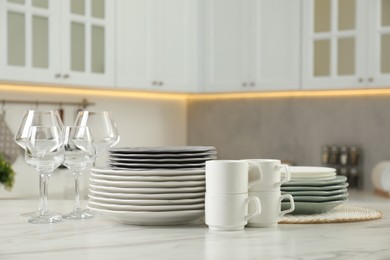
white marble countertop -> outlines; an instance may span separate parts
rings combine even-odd
[[[258,229],[254,228],[247,228],[243,231],[233,232],[210,232],[205,225],[194,225],[163,227],[155,227],[135,226],[119,224],[103,217],[99,216],[92,220],[82,221],[64,221],[60,223],[48,225],[37,225],[27,223],[27,219],[20,216],[20,213],[34,210],[38,201],[12,200],[0,200],[1,209],[0,220],[0,260],[15,259],[155,259],[309,259],[390,259],[390,200],[363,194],[353,194],[348,204],[381,210],[384,214],[383,219],[363,222],[331,224],[280,224],[275,228]],[[50,201],[50,209],[65,212],[71,209],[72,201]]]

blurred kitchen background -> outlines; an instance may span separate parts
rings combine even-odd
[[[5,114],[5,123],[13,133],[17,130],[23,113],[26,109],[64,109],[64,124],[71,125],[80,106],[65,104],[85,100],[94,104],[85,109],[111,111],[121,136],[119,146],[204,145],[216,146],[219,158],[232,159],[259,158],[277,158],[296,165],[324,165],[324,149],[347,147],[357,147],[359,152],[359,164],[352,166],[359,177],[357,188],[361,190],[374,190],[370,175],[374,166],[381,161],[390,159],[390,0],[110,0],[0,0],[0,113]],[[24,160],[22,151],[12,166],[17,175],[11,192],[0,186],[0,198],[34,198],[38,196],[38,175]],[[66,169],[58,169],[51,178],[49,196],[53,198],[72,198],[73,178]],[[17,104],[10,102],[15,100],[33,102],[33,104]],[[84,195],[87,188],[88,174],[84,174]],[[53,101],[56,105],[44,105],[44,101]]]

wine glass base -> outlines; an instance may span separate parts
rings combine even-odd
[[[46,214],[39,214],[36,216],[34,216],[28,220],[29,223],[36,224],[46,224],[57,223],[62,221],[62,218],[60,214],[49,212],[44,213]]]
[[[37,211],[28,212],[20,214],[20,216],[24,217],[28,217],[33,218],[31,217],[36,217],[40,216],[40,211],[37,210]],[[61,216],[61,214],[56,212],[48,211],[48,214]]]
[[[90,219],[94,217],[94,214],[88,209],[81,209],[79,210],[75,210],[68,214],[63,215],[62,217],[63,219],[72,220],[79,220]]]

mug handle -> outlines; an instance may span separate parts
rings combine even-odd
[[[248,174],[254,168],[258,169],[256,171],[257,174],[255,179],[250,181],[249,181],[248,185],[248,189],[255,185],[255,184],[260,183],[261,183],[263,179],[263,175],[262,170],[259,164],[249,164]]]
[[[245,202],[248,207],[249,203],[253,201],[255,203],[256,207],[256,211],[254,213],[248,214],[244,216],[245,221],[247,221],[251,218],[260,214],[261,212],[261,205],[260,201],[258,197],[250,197],[246,198]]]
[[[282,196],[281,194],[280,200],[279,211],[280,209],[279,216],[280,217],[281,217],[288,213],[293,212],[295,209],[295,205],[294,200],[291,194],[283,194]],[[281,210],[281,203],[283,199],[289,199],[289,200],[291,207],[289,209],[282,211]]]
[[[280,182],[277,183],[277,185],[281,185],[282,184],[290,181],[291,179],[291,173],[288,165],[287,164],[283,164],[279,166],[280,168],[284,169],[283,179],[282,177],[280,181]]]

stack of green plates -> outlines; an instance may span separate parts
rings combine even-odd
[[[281,188],[282,194],[290,194],[293,196],[295,204],[295,209],[291,214],[316,214],[325,212],[345,202],[348,198],[348,194],[347,189],[348,185],[346,176],[335,176],[335,178],[327,180],[293,180],[287,183],[283,184]],[[282,202],[282,210],[290,208],[290,202]]]

